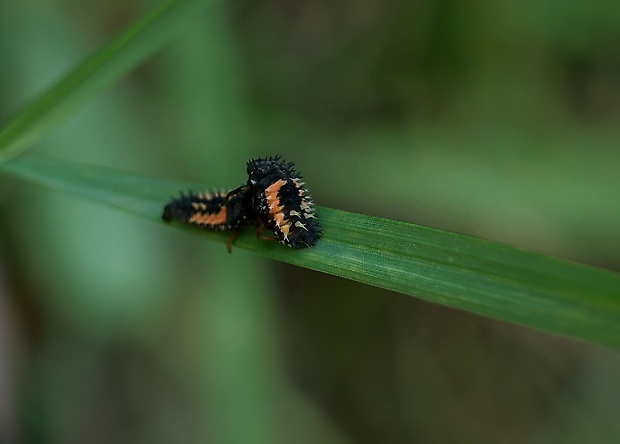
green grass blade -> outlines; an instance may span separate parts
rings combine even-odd
[[[43,93],[4,123],[0,129],[0,162],[14,156],[37,141],[48,130],[70,114],[82,104],[153,54],[198,16],[200,12],[215,2],[215,0],[168,0],[161,3],[132,24]]]
[[[620,274],[574,263],[496,243],[406,223],[319,207],[317,212],[326,233],[316,248],[305,250],[291,250],[277,243],[257,240],[251,228],[246,230],[235,240],[235,250],[244,249],[275,259],[421,298],[426,300],[504,320],[620,348]],[[128,211],[160,223],[161,208],[171,196],[190,187],[204,189],[210,187],[147,178],[110,169],[33,156],[23,156],[2,166],[0,170],[58,191],[74,194]],[[225,241],[227,233],[212,233],[194,230],[197,235]]]

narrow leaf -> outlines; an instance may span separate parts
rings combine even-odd
[[[501,244],[403,222],[319,207],[317,213],[324,228],[324,237],[314,249],[292,250],[278,243],[258,240],[250,227],[235,240],[234,250],[245,249],[267,257],[421,298],[433,302],[512,322],[620,348],[620,274],[566,261]],[[33,156],[24,156],[1,166],[0,170],[58,191],[77,195],[118,208],[163,224],[160,217],[163,205],[180,190],[212,188],[212,184],[200,185],[147,178],[110,169]],[[211,233],[183,227],[193,231],[196,235],[224,241],[227,233]]]
[[[90,98],[104,89],[154,53],[199,15],[201,11],[215,2],[215,0],[168,0],[159,4],[144,16],[131,24],[126,29],[83,62],[3,124],[0,130],[0,162],[14,156],[37,141],[45,132],[65,118]]]

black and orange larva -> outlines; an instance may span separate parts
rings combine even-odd
[[[249,223],[247,210],[248,206],[246,199],[247,191],[238,189],[231,192],[195,193],[191,191],[186,194],[181,193],[180,197],[173,200],[165,206],[162,217],[166,221],[175,220],[180,222],[194,225],[202,229],[213,231],[235,230],[227,242],[228,251],[232,251],[232,242],[239,228]]]
[[[248,181],[247,188],[251,194],[252,208],[260,222],[271,230],[281,243],[295,249],[315,246],[322,234],[322,230],[315,215],[312,199],[304,183],[300,174],[295,171],[293,163],[284,161],[278,156],[250,160],[247,164]]]
[[[232,241],[242,226],[255,222],[259,238],[264,227],[272,231],[276,239],[286,246],[296,249],[314,247],[322,234],[322,230],[316,218],[311,197],[302,180],[302,176],[295,171],[293,164],[284,161],[278,156],[250,160],[247,164],[248,179],[247,183],[229,192],[200,193],[188,192],[173,200],[165,206],[162,217],[166,221],[174,220],[193,225],[206,230],[217,231],[231,230],[232,234],[227,241],[228,252],[232,251]]]

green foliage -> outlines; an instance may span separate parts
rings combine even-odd
[[[320,207],[317,212],[326,233],[316,248],[298,251],[288,249],[277,243],[261,242],[248,229],[235,241],[235,248],[244,249],[275,259],[465,310],[566,335],[620,348],[620,275],[587,266],[561,261],[554,258],[504,245],[407,223]],[[202,185],[174,183],[142,177],[99,167],[37,157],[24,156],[3,166],[4,170],[52,189],[88,198],[159,222],[162,208],[170,197],[181,189],[204,189]],[[202,232],[189,227],[197,234],[224,240],[228,234]]]
[[[73,70],[7,121],[0,127],[0,161],[16,155],[37,141],[50,129],[73,112],[81,105],[142,62],[168,42],[204,9],[214,3],[214,0],[168,0],[161,3],[129,26],[122,32],[85,60]]]
[[[243,161],[252,155],[282,154],[300,164],[317,202],[472,233],[613,268],[618,262],[617,100],[613,100],[617,77],[609,48],[620,16],[601,5],[564,8],[559,2],[503,5],[426,2],[393,6],[378,2],[286,7],[259,3],[232,12],[228,3],[195,20],[213,0],[163,1],[0,126],[0,173],[44,186],[7,193],[6,229],[15,254],[8,254],[45,318],[34,355],[41,374],[25,381],[34,391],[33,430],[60,442],[70,441],[81,426],[119,422],[119,434],[154,436],[162,429],[175,438],[182,427],[189,442],[340,442],[341,429],[356,442],[402,442],[421,435],[439,441],[496,442],[499,436],[534,436],[533,442],[581,442],[620,435],[609,406],[617,405],[617,352],[571,342],[379,292],[374,285],[446,306],[616,348],[620,345],[620,279],[618,274],[497,243],[412,224],[320,207],[325,236],[314,250],[293,251],[273,242],[259,241],[249,227],[236,240],[232,257],[223,248],[226,235],[160,221],[163,204],[182,189],[238,185]],[[22,97],[42,86],[21,74],[47,73],[106,32],[137,3],[97,5],[96,32],[86,32],[77,1],[62,20],[46,15],[40,22],[61,31],[76,47],[56,42],[37,20],[34,33],[0,13],[0,52],[18,57],[0,65],[1,89],[21,86]],[[102,110],[96,105],[43,140],[53,127],[145,60],[193,21],[171,49],[106,97],[123,99]],[[287,268],[273,280],[272,263],[269,258],[367,284],[363,286],[322,275],[311,281],[303,270]],[[69,160],[81,154],[92,164],[19,154],[38,140],[47,154],[58,146]],[[158,176],[192,177],[191,182],[173,182],[96,166],[104,162]],[[337,400],[326,407],[287,385],[288,372],[308,383],[310,397]],[[285,327],[280,330],[278,290],[292,280],[300,291],[286,294]],[[178,388],[200,402],[194,413],[174,403]],[[287,347],[296,349],[291,360],[303,371],[284,369],[279,354]],[[206,423],[203,439],[195,439],[191,425]],[[31,18],[30,3],[9,2]],[[135,417],[164,419],[144,428]],[[168,383],[174,390],[157,395]],[[455,427],[442,427],[447,417]]]

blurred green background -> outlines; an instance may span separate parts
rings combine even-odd
[[[620,441],[620,356],[615,351],[468,314],[344,280],[268,261],[238,249],[230,256],[222,244],[0,176],[0,443],[212,442],[217,443],[522,443],[611,443]],[[361,2],[222,2],[200,18],[168,48],[86,106],[32,148],[37,153],[125,169],[152,176],[200,182],[207,188],[233,188],[244,181],[246,159],[277,153],[296,162],[319,205],[393,218],[496,240],[620,271],[620,3],[612,0],[564,1],[457,2],[449,0],[389,1],[369,0]],[[5,119],[151,6],[153,1],[4,0],[0,5],[0,120]]]

